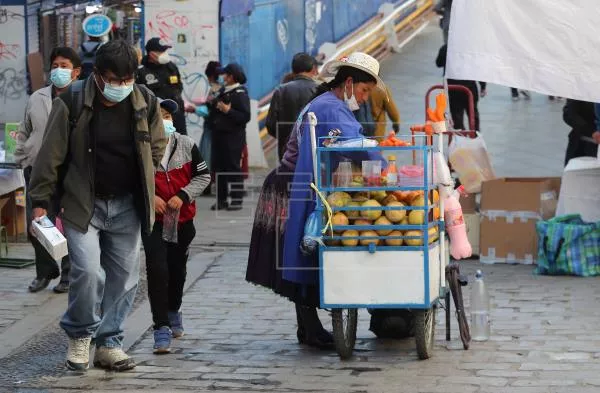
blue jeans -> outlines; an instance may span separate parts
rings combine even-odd
[[[93,216],[86,233],[82,233],[65,221],[64,225],[71,262],[68,308],[59,324],[70,338],[93,337],[97,347],[121,347],[123,338],[123,322],[131,310],[139,280],[141,233],[140,217],[134,205],[133,196],[129,195],[108,200],[96,199]]]

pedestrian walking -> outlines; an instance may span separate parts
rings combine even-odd
[[[395,132],[398,133],[400,129],[400,116],[396,104],[390,91],[386,85],[385,89],[374,89],[370,96],[370,103],[373,121],[375,122],[375,126],[374,135],[377,137],[382,137],[386,136],[386,129],[387,123],[386,114],[392,122],[392,127]]]
[[[158,97],[174,100],[180,108],[184,108],[184,104],[182,96],[183,90],[183,86],[180,73],[176,64],[173,63],[168,51],[172,47],[163,43],[159,37],[153,37],[147,41],[145,46],[146,54],[143,58],[141,64],[144,66],[138,70],[136,77],[136,83],[145,85]],[[187,130],[185,113],[182,109],[176,115],[173,120],[176,128],[180,134],[187,135]]]
[[[563,121],[573,129],[569,133],[564,165],[566,166],[571,159],[574,158],[588,156],[597,157],[598,143],[600,143],[600,133],[595,123],[595,112],[594,103],[571,99],[567,99],[563,111]]]
[[[287,148],[279,166],[268,175],[263,185],[256,210],[246,273],[246,280],[270,289],[295,303],[298,327],[297,336],[299,343],[326,349],[333,347],[333,337],[322,325],[317,313],[319,303],[318,256],[306,257],[301,255],[299,247],[307,217],[314,209],[315,203],[308,184],[312,181],[312,155],[309,138],[307,112],[314,112],[318,120],[316,135],[318,142],[333,130],[341,130],[341,138],[359,138],[362,131],[352,112],[367,100],[370,92],[380,81],[378,76],[379,62],[365,53],[353,53],[346,60],[326,63],[322,77],[333,77],[332,81],[319,85],[315,97],[300,113],[289,138]],[[358,162],[371,159],[382,160],[381,156],[370,153],[358,153],[349,157]]]
[[[213,102],[208,107],[211,112],[212,146],[212,161],[216,175],[217,191],[217,201],[210,210],[229,210],[234,211],[242,209],[243,193],[242,155],[246,142],[245,128],[251,117],[250,110],[250,102],[247,90],[244,85],[247,80],[242,67],[235,63],[230,63],[224,69],[224,85]],[[231,202],[227,201],[231,196]]]
[[[268,114],[266,120],[266,127],[269,134],[278,141],[278,156],[280,160],[283,157],[289,136],[299,113],[314,95],[318,85],[314,78],[317,74],[316,60],[308,54],[303,52],[294,55],[291,66],[293,75],[290,81],[279,86],[273,93],[271,100]]]
[[[525,90],[520,90],[516,88],[511,88],[511,96],[513,101],[518,101],[520,98],[519,93],[523,96],[525,100],[530,100],[531,98],[529,91]],[[552,96],[551,101],[553,98]]]
[[[26,106],[24,120],[17,135],[17,144],[15,152],[15,160],[23,169],[26,185],[26,189],[29,190],[32,168],[41,147],[53,100],[70,86],[72,82],[78,80],[81,70],[81,59],[71,47],[57,47],[52,50],[50,57],[50,85],[34,92],[30,97]],[[27,220],[28,236],[35,253],[36,276],[27,289],[31,292],[37,292],[46,288],[53,279],[60,277],[60,282],[52,289],[57,293],[66,293],[69,289],[69,256],[62,258],[60,270],[57,263],[45,249],[35,236],[30,235],[32,212],[31,200],[28,190],[26,200],[27,208]],[[56,217],[60,213],[58,201],[54,197],[48,211],[48,216],[52,222],[56,223]]]
[[[468,115],[469,100],[468,95],[461,91],[452,90],[448,91],[449,97],[450,110],[454,129],[459,130],[466,130],[464,122],[465,113]],[[479,93],[476,81],[449,79],[447,81],[448,85],[460,85],[469,89],[473,95],[474,105],[475,128],[476,132],[480,130],[480,121],[478,107]],[[440,49],[436,61],[436,65],[441,68],[443,68],[445,73],[447,53],[447,45],[443,45]],[[481,90],[481,96],[484,97],[487,93],[486,89],[487,85],[485,82],[479,82]]]
[[[79,56],[82,62],[81,66],[81,70],[80,79],[87,79],[93,72],[95,62],[96,52],[104,43],[108,41],[108,36],[88,36],[88,39],[80,45],[80,51]]]
[[[154,327],[154,354],[170,353],[171,336],[177,338],[183,336],[184,332],[181,307],[190,245],[196,233],[193,221],[196,213],[195,198],[199,197],[210,182],[209,170],[197,146],[190,137],[177,133],[172,120],[179,108],[175,100],[159,100],[164,127],[168,142],[165,152],[155,176],[155,199],[156,221],[151,233],[142,235],[146,259],[148,292]]]
[[[200,107],[201,111],[197,110],[204,117],[203,130],[202,136],[200,142],[200,153],[205,160],[211,173],[211,182],[214,182],[214,174],[212,160],[212,132],[211,125],[212,119],[211,115],[214,111],[209,110],[208,105],[204,105]],[[209,61],[205,70],[205,74],[209,82],[209,90],[206,99],[206,104],[212,104],[217,96],[224,83],[223,76],[223,70],[220,63],[217,61]],[[211,194],[211,186],[205,188],[204,194]]]
[[[134,84],[134,76],[138,63],[134,48],[123,40],[113,40],[101,46],[97,53],[94,72],[87,80],[76,82],[53,102],[44,140],[32,171],[30,189],[34,219],[46,215],[54,194],[59,194],[64,230],[68,245],[71,264],[68,307],[60,322],[69,339],[66,366],[72,370],[88,369],[90,344],[93,337],[96,348],[94,359],[95,366],[121,372],[135,367],[135,362],[122,350],[123,324],[132,307],[139,278],[139,252],[141,244],[141,231],[151,232],[154,224],[154,174],[162,159],[166,143],[159,106],[155,96],[146,87]]]

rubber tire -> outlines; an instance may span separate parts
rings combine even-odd
[[[433,356],[435,329],[435,323],[436,309],[435,307],[425,310],[415,310],[415,340],[417,349],[417,353],[420,360],[428,359]]]
[[[344,360],[349,359],[352,355],[356,340],[357,326],[357,309],[332,309],[332,318],[333,334],[335,346],[340,359]],[[344,311],[348,311],[348,318],[347,325],[344,327]]]

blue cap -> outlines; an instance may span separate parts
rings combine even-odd
[[[164,99],[158,98],[158,101],[160,105],[160,107],[168,111],[172,115],[177,112],[179,108],[177,103],[173,100],[169,99]]]

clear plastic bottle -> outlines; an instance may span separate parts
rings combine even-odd
[[[474,281],[472,285],[470,302],[471,312],[471,336],[473,341],[487,341],[490,337],[491,326],[490,315],[490,304],[489,295],[483,279],[483,274],[481,270],[477,270]]]

